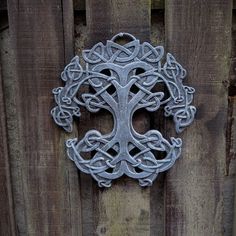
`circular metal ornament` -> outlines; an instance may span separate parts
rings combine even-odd
[[[109,111],[114,119],[114,127],[111,133],[103,134],[96,130],[89,130],[81,141],[76,138],[66,141],[67,154],[70,158],[82,172],[89,174],[97,181],[100,187],[110,187],[113,180],[125,175],[138,180],[141,186],[151,186],[158,174],[170,168],[180,156],[182,143],[181,139],[172,137],[167,141],[158,130],[150,130],[144,134],[137,133],[132,125],[132,117],[135,111],[143,108],[150,112],[154,112],[164,105],[165,117],[172,116],[177,134],[182,132],[184,128],[191,124],[197,109],[191,105],[195,90],[191,87],[183,85],[182,81],[186,75],[186,71],[175,59],[170,53],[165,54],[162,46],[154,47],[146,41],[142,43],[132,35],[127,33],[118,33],[111,40],[107,40],[106,44],[98,43],[91,49],[82,51],[82,59],[86,65],[82,68],[79,57],[75,56],[65,68],[61,75],[61,79],[65,82],[65,86],[53,89],[56,105],[51,111],[54,121],[68,132],[72,132],[73,117],[80,117],[80,106],[84,107],[89,111],[95,113],[102,109]],[[167,92],[167,96],[161,91],[153,91],[154,87],[160,83],[164,84]],[[130,39],[128,43],[121,45],[116,41],[121,37],[125,37]],[[165,158],[160,159],[154,155],[156,151],[166,153]],[[80,92],[84,86],[88,86],[94,92]],[[82,153],[91,153],[91,159],[83,158]]]

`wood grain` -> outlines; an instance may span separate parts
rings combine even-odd
[[[78,11],[82,11],[86,9],[86,4],[85,2],[87,1],[83,0],[74,0],[74,9]],[[152,0],[151,3],[151,8],[154,9],[163,9],[164,7],[164,0]],[[113,2],[115,2],[114,0]]]
[[[6,123],[5,104],[3,91],[2,84],[2,75],[1,62],[0,64],[0,115],[1,113],[0,120],[0,235],[10,236],[11,235],[15,235],[16,231],[15,230],[14,213],[11,186],[10,168],[8,146]]]
[[[229,147],[226,149],[226,153],[228,153],[228,175],[231,176],[232,174],[232,180],[233,178],[232,184],[230,188],[231,195],[233,200],[229,201],[229,204],[232,205],[234,204],[234,212],[232,212],[232,210],[228,212],[228,215],[234,215],[234,219],[233,224],[232,224],[231,220],[225,229],[234,227],[233,228],[233,235],[235,235],[236,233],[236,183],[235,174],[232,170],[236,164],[236,129],[236,75],[235,71],[236,67],[236,12],[234,11],[233,10],[232,31],[232,44],[231,61],[231,65],[230,76],[228,86],[228,96],[229,94],[228,103],[228,136],[226,136],[226,137],[228,141],[227,146]]]
[[[165,173],[160,173],[150,189],[150,236],[159,236],[164,235],[165,229],[165,205],[164,207],[165,201],[164,197],[165,188],[164,190],[165,184],[164,186],[165,180]],[[152,11],[151,18],[151,42],[153,46],[160,45],[164,45],[164,17],[164,11]],[[150,129],[160,130],[159,131],[164,134],[165,130],[165,123],[164,110],[161,106],[156,112],[150,113],[151,117],[150,122]],[[155,89],[160,91],[160,87]]]
[[[66,1],[67,6],[63,8],[62,2],[57,0],[49,1],[19,1],[12,0],[8,1],[10,31],[14,56],[11,62],[11,69],[15,75],[12,80],[4,80],[5,88],[8,94],[7,99],[7,120],[9,132],[11,168],[13,191],[17,229],[19,235],[80,235],[81,230],[80,213],[80,192],[77,169],[67,158],[64,149],[64,144],[66,136],[62,130],[55,125],[50,115],[50,110],[54,105],[51,90],[60,85],[60,74],[65,64],[73,55],[73,35],[69,35],[73,32],[73,13],[72,1]]]
[[[73,1],[74,5],[74,10],[80,11],[84,11],[86,9],[85,2],[87,1],[83,0],[75,0]],[[151,5],[153,10],[158,9],[164,9],[165,7],[165,1],[163,0],[152,0],[152,5]],[[7,2],[6,0],[2,0],[0,4],[0,10],[7,10]],[[233,0],[233,9],[236,9],[236,0]]]
[[[90,219],[89,225],[87,221],[83,228],[84,235],[89,235],[93,234],[100,235],[131,235],[135,232],[136,235],[150,235],[150,203],[149,201],[150,189],[141,189],[136,181],[127,178],[123,178],[114,182],[112,188],[108,189],[100,189],[93,183],[89,183],[86,191],[91,191],[93,198],[88,205],[88,200],[82,204],[84,214],[83,225],[86,219]],[[89,34],[86,47],[90,47],[100,41],[104,42],[113,35],[119,32],[128,32],[133,34],[142,40],[150,40],[150,1],[126,1],[122,0],[116,1],[100,1],[88,0],[86,3],[86,9],[87,25]],[[105,134],[112,129],[113,123],[111,116],[102,112],[92,121],[91,125]],[[149,125],[149,118],[142,115],[136,118],[136,127],[140,129],[146,129]],[[88,188],[93,188],[93,190]]]
[[[172,52],[179,62],[188,70],[187,83],[196,88],[196,94],[194,102],[198,110],[196,120],[192,126],[185,131],[182,136],[184,144],[182,157],[171,170],[167,173],[166,190],[166,235],[170,236],[173,235],[232,235],[232,232],[225,232],[225,212],[230,210],[230,206],[227,205],[227,192],[224,191],[226,186],[225,179],[225,169],[226,147],[225,129],[227,120],[227,89],[224,85],[223,80],[228,81],[230,53],[232,14],[231,16],[232,1],[224,1],[214,0],[206,1],[168,0],[166,3],[166,43],[168,51]]]

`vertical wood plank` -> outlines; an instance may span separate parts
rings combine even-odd
[[[150,236],[160,236],[164,235],[165,226],[165,222],[164,218],[165,214],[164,197],[164,188],[165,172],[159,174],[157,179],[154,181],[153,185],[150,189]],[[164,11],[152,11],[151,18],[151,41],[153,45],[164,45]],[[151,127],[149,128],[157,130],[164,134],[165,130],[165,125],[164,108],[160,107],[156,112],[151,113],[151,119],[150,121]],[[156,2],[160,2],[164,3],[164,1],[156,1]],[[152,5],[153,4],[155,1],[152,1]]]
[[[165,4],[164,5],[164,0],[152,0],[151,3],[151,8],[154,9],[163,9]],[[84,10],[85,10],[85,0],[74,0],[74,9],[79,11]]]
[[[231,197],[228,202],[229,205],[234,205],[234,213],[232,210],[228,212],[228,215],[231,216],[233,215],[233,224],[231,220],[228,223],[228,228],[232,229],[233,227],[233,232],[232,236],[236,234],[236,185],[235,172],[232,171],[232,166],[234,167],[236,164],[236,108],[236,75],[235,71],[236,67],[236,11],[233,11],[232,22],[232,43],[231,60],[231,64],[230,77],[228,85],[228,96],[229,94],[228,103],[228,121],[226,137],[228,142],[227,143],[227,147],[226,151],[228,158],[227,162],[228,168],[228,175],[232,178],[231,185],[232,186],[229,190],[231,194]]]
[[[236,166],[236,122],[235,124],[236,116],[236,99],[235,66],[235,50],[232,50],[231,68],[229,80],[225,85],[228,87],[228,105],[227,114],[226,137],[226,158],[225,162],[226,166],[225,171],[226,173],[224,187],[224,221],[225,235],[230,235],[235,235],[236,231],[232,234],[233,228],[234,213],[232,210],[232,206],[235,205],[235,188],[236,180],[235,182]],[[235,41],[235,38],[232,38],[232,41]]]
[[[72,58],[74,54],[74,17],[73,10],[74,12],[73,4],[73,0],[63,0],[62,2],[61,0],[62,8],[62,16],[63,34],[64,52],[65,64],[68,64]]]
[[[53,97],[50,90],[60,85],[60,74],[65,64],[73,55],[73,11],[72,1],[66,1],[63,6],[62,1],[55,0],[51,1],[25,1],[8,0],[10,32],[14,57],[11,63],[11,69],[14,75],[13,80],[4,79],[4,89],[8,92],[7,103],[7,122],[9,133],[9,143],[15,212],[17,228],[19,235],[81,235],[80,198],[80,191],[77,170],[67,158],[64,144],[65,140],[69,135],[64,135],[62,130],[55,125],[50,115],[50,110],[53,106]]]
[[[7,137],[6,122],[5,105],[3,93],[2,82],[2,76],[1,63],[0,65],[0,115],[1,113],[0,120],[0,235],[10,236],[11,235],[15,235],[16,232],[15,229],[14,214],[13,203],[11,187],[10,168],[8,148]]]
[[[114,181],[112,188],[108,189],[99,189],[94,182],[92,184],[87,177],[84,187],[87,186],[87,190],[80,189],[87,195],[89,191],[93,198],[89,200],[82,198],[82,202],[83,228],[83,235],[131,235],[135,232],[136,235],[150,235],[150,188],[141,189],[136,181],[123,177],[121,180]],[[89,48],[99,41],[104,42],[118,32],[128,32],[134,35],[142,41],[145,40],[150,41],[150,15],[151,3],[149,0],[141,1],[126,1],[122,0],[116,1],[104,1],[86,0],[86,13],[88,32],[88,40],[86,46]],[[97,115],[93,122],[93,127],[105,133],[109,132],[113,124],[110,115],[103,113]],[[147,116],[140,115],[135,119],[136,127],[141,130],[149,127],[149,120]]]
[[[185,131],[182,136],[184,144],[182,157],[171,170],[167,173],[166,190],[166,235],[170,236],[173,235],[226,235],[224,231],[224,215],[226,210],[231,210],[225,204],[224,182],[225,174],[226,142],[225,135],[225,131],[227,119],[227,89],[224,85],[223,81],[228,80],[230,54],[232,1],[211,0],[207,1],[166,0],[166,43],[168,49],[187,70],[188,74],[187,79],[187,83],[196,88],[195,104],[198,110],[195,123]]]

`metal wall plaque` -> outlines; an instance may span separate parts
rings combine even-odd
[[[193,121],[196,109],[191,103],[193,98],[194,88],[181,84],[187,73],[171,54],[165,54],[162,46],[154,47],[146,42],[142,43],[129,33],[119,33],[104,44],[100,42],[91,49],[83,51],[82,58],[84,66],[82,67],[79,57],[75,56],[65,68],[61,75],[61,79],[65,82],[65,86],[53,89],[53,93],[57,104],[51,111],[54,121],[68,132],[72,131],[73,118],[81,115],[79,106],[84,106],[88,111],[96,113],[101,109],[105,109],[113,115],[114,121],[114,127],[111,133],[103,134],[96,130],[88,131],[82,140],[75,138],[66,141],[67,153],[69,157],[82,172],[92,175],[100,187],[110,187],[113,180],[125,175],[138,180],[141,186],[151,186],[159,173],[169,169],[180,155],[182,143],[181,139],[172,137],[167,141],[158,130],[151,130],[143,134],[137,133],[132,124],[132,117],[135,111],[144,108],[148,111],[155,112],[160,106],[164,107],[166,117],[172,116],[178,134]],[[161,91],[152,91],[160,83],[165,85],[167,96]],[[129,42],[123,45],[119,44],[117,40],[122,37],[129,38]],[[159,153],[163,152],[166,156],[161,159],[155,156],[155,152]],[[91,152],[91,158],[83,158],[82,153]],[[88,92],[80,92],[84,86],[89,86]]]

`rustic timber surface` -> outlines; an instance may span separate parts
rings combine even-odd
[[[233,1],[210,0],[204,1],[171,0],[161,1],[142,0],[132,1],[119,0],[113,1],[103,0],[71,1],[48,0],[44,1],[28,0],[21,1],[9,0],[0,2],[0,60],[1,64],[0,87],[0,235],[53,235],[58,236],[97,235],[118,236],[122,235],[181,236],[197,236],[202,235],[213,236],[232,236],[234,208],[234,189],[236,169],[235,152],[235,122],[233,118],[235,114],[235,13]],[[108,190],[98,188],[96,182],[86,175],[78,172],[76,168],[66,157],[63,140],[76,136],[83,137],[86,131],[93,127],[104,133],[110,131],[113,126],[111,116],[103,111],[95,116],[83,111],[80,121],[75,123],[79,132],[75,131],[72,136],[66,135],[54,124],[49,112],[53,105],[52,89],[62,85],[59,81],[60,73],[73,56],[85,48],[91,48],[95,43],[109,39],[113,35],[122,31],[133,34],[142,41],[148,41],[154,44],[162,43],[188,71],[186,82],[197,89],[194,104],[198,109],[195,123],[184,132],[182,137],[184,143],[182,156],[174,168],[165,175],[161,175],[151,188],[141,188],[131,179],[125,178],[115,181],[112,188]],[[137,113],[133,121],[135,128],[140,132],[145,132],[148,128],[160,129],[166,133],[165,137],[174,136],[172,124],[161,119],[162,111],[155,116],[151,116],[143,112]]]
[[[195,128],[187,130],[183,135],[183,139],[187,141],[183,150],[183,159],[167,174],[166,191],[166,229],[167,235],[176,235],[176,231],[180,235],[226,235],[230,235],[229,230],[224,227],[227,211],[225,203],[228,199],[224,186],[226,182],[225,171],[226,145],[225,132],[225,126],[227,122],[227,90],[224,85],[223,81],[228,79],[229,71],[231,36],[231,27],[232,19],[231,17],[232,1],[222,1],[192,2],[179,0],[175,1],[169,0],[166,5],[166,40],[167,48],[180,56],[181,63],[185,65],[188,72],[189,82],[195,86],[198,95],[196,96],[195,103],[198,108],[197,120],[194,124]]]

